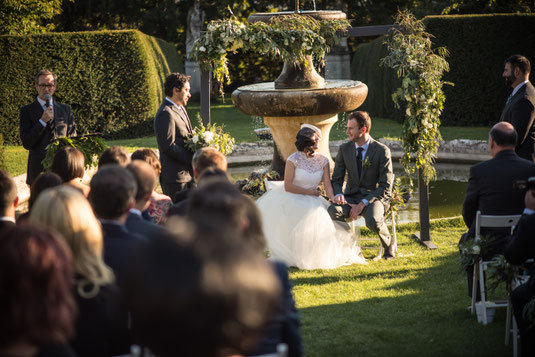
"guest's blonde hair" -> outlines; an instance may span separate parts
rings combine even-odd
[[[101,285],[112,283],[114,279],[113,271],[104,262],[102,257],[103,245],[103,238],[101,226],[94,214],[90,205],[86,198],[77,189],[63,185],[43,191],[33,205],[29,218],[31,222],[40,224],[59,232],[64,238],[72,251],[75,272],[84,278],[77,282],[77,290],[81,296],[87,298],[93,297],[97,294]],[[90,288],[89,292],[84,288]]]

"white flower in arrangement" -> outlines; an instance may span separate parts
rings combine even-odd
[[[412,67],[417,66],[418,62],[415,60],[411,60],[410,62],[410,66]]]
[[[480,252],[480,247],[476,245],[472,247],[472,253],[475,254],[479,254]]]
[[[415,126],[412,130],[413,135],[414,134],[418,133],[418,130]]]
[[[206,50],[207,49],[203,46],[200,46],[199,49],[200,52],[205,52]]]
[[[207,131],[202,134],[203,136],[204,141],[209,144],[212,143],[214,134],[211,132]]]
[[[411,116],[411,111],[409,106],[407,106],[406,110],[406,114],[407,116]]]
[[[192,142],[195,144],[199,141],[199,137],[198,135],[194,135],[192,138]]]
[[[426,127],[427,127],[428,123],[426,119],[425,119],[423,120],[422,121],[422,125]]]

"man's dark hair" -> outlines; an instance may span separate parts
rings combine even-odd
[[[51,171],[55,173],[60,176],[63,182],[68,182],[76,178],[83,178],[85,171],[85,158],[82,152],[78,149],[71,146],[66,146],[59,149],[55,154],[51,168]]]
[[[42,69],[35,77],[35,84],[39,84],[39,79],[41,76],[52,75],[54,80],[54,84],[57,84],[57,77],[54,73],[47,69]]]
[[[13,179],[10,174],[6,171],[0,169],[0,215],[4,216],[7,210],[14,202],[17,196],[17,190],[16,185]]]
[[[130,201],[135,197],[137,189],[135,178],[127,169],[115,164],[109,164],[99,169],[90,182],[90,188],[89,199],[95,213],[99,218],[106,219],[116,219],[127,212]]]
[[[510,64],[513,71],[515,67],[519,68],[521,72],[525,74],[529,74],[530,72],[530,61],[524,56],[516,54],[506,59],[504,63],[508,63]]]
[[[153,168],[147,163],[143,161],[139,160],[135,160],[126,166],[127,170],[130,171],[135,179],[137,186],[137,192],[135,196],[136,203],[142,200],[152,193],[155,187],[156,183],[156,177]]]
[[[192,167],[200,174],[205,170],[210,167],[214,167],[224,171],[226,171],[227,167],[227,161],[225,156],[220,152],[214,148],[209,147],[205,147],[198,150],[194,153],[192,160]]]
[[[490,132],[490,136],[493,140],[498,146],[516,146],[517,140],[517,131],[513,128],[510,130],[504,130],[500,128],[493,127]]]
[[[185,83],[189,82],[191,76],[189,76],[176,72],[174,72],[167,76],[167,77],[164,83],[164,91],[166,96],[171,97],[172,97],[173,93],[173,88],[175,88],[176,87],[180,92],[185,84]]]
[[[116,164],[125,167],[130,162],[130,158],[125,148],[118,146],[112,146],[105,150],[101,155],[98,162],[98,168],[100,169],[103,165],[112,164]]]
[[[371,129],[371,119],[368,112],[362,111],[355,111],[348,115],[348,121],[351,120],[356,120],[359,127],[360,128],[365,127],[367,128],[367,132],[369,133]]]

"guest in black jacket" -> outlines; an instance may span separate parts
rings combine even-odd
[[[16,184],[10,174],[6,171],[0,169],[0,231],[5,227],[7,227],[15,225],[15,215],[19,200],[18,195]]]
[[[535,163],[518,157],[514,151],[517,140],[517,134],[512,125],[506,122],[500,122],[491,129],[489,137],[489,149],[492,159],[475,165],[471,167],[468,185],[462,211],[463,218],[469,230],[462,237],[460,243],[474,238],[477,212],[481,210],[481,214],[490,215],[514,215],[522,213],[524,206],[524,198],[522,192],[514,189],[513,183],[518,180],[526,180],[530,177],[535,175]],[[488,255],[483,258],[487,260],[496,254],[503,254],[506,239],[510,234],[510,228],[486,228],[481,230],[482,236],[494,236],[495,243]],[[471,297],[472,289],[473,267],[467,269],[468,281],[468,292]]]
[[[226,227],[238,230],[233,236],[237,245],[248,247],[260,255],[265,257],[266,243],[262,228],[262,223],[260,213],[252,200],[248,197],[240,193],[238,189],[227,180],[215,177],[203,180],[197,189],[191,194],[188,217],[196,222],[199,230],[217,232]],[[278,344],[283,343],[288,346],[288,357],[294,357],[301,356],[303,352],[299,327],[299,317],[292,294],[289,280],[287,267],[281,262],[271,261],[270,264],[278,279],[281,289],[281,293],[276,312],[271,316],[260,340],[246,355],[253,356],[276,353]],[[218,242],[210,241],[207,237],[220,238],[216,235],[206,234],[200,234],[203,239],[198,238],[198,244],[211,246]]]
[[[528,190],[525,195],[525,209],[523,214],[512,237],[510,239],[504,255],[508,261],[519,266],[529,259],[535,259],[535,190]],[[535,297],[535,274],[533,270],[527,283],[519,286],[512,292],[511,297],[513,305],[513,309],[520,333],[522,356],[533,356],[535,353],[535,328],[530,326],[531,322],[525,319],[523,313],[524,306]]]
[[[137,187],[134,177],[127,169],[115,164],[108,164],[99,169],[90,182],[90,189],[89,200],[96,215],[101,221],[104,239],[104,262],[111,267],[115,273],[117,284],[121,287],[126,271],[133,262],[132,253],[137,246],[146,243],[146,239],[139,235],[128,231],[125,226],[126,219],[130,213],[130,209],[134,207]]]
[[[87,200],[77,189],[67,186],[60,186],[43,192],[35,203],[30,216],[30,222],[38,223],[53,229],[61,234],[72,252],[75,275],[75,283],[74,292],[78,308],[78,316],[76,320],[76,332],[71,344],[79,356],[114,356],[128,353],[130,348],[130,338],[128,328],[128,315],[119,290],[115,284],[113,271],[104,262],[102,256],[103,244],[101,227],[92,210]]]

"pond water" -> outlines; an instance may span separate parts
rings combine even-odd
[[[462,164],[445,164],[440,163],[435,165],[437,172],[437,181],[430,182],[429,189],[430,211],[430,219],[437,218],[457,216],[461,215],[462,207],[466,191],[470,165]],[[399,222],[415,222],[419,221],[418,193],[416,186],[413,194],[406,207],[399,212]],[[229,168],[229,172],[235,180],[246,178],[250,172],[257,170],[265,169],[266,167],[256,166]],[[394,164],[394,171],[397,177],[403,176],[403,170],[400,165]]]

